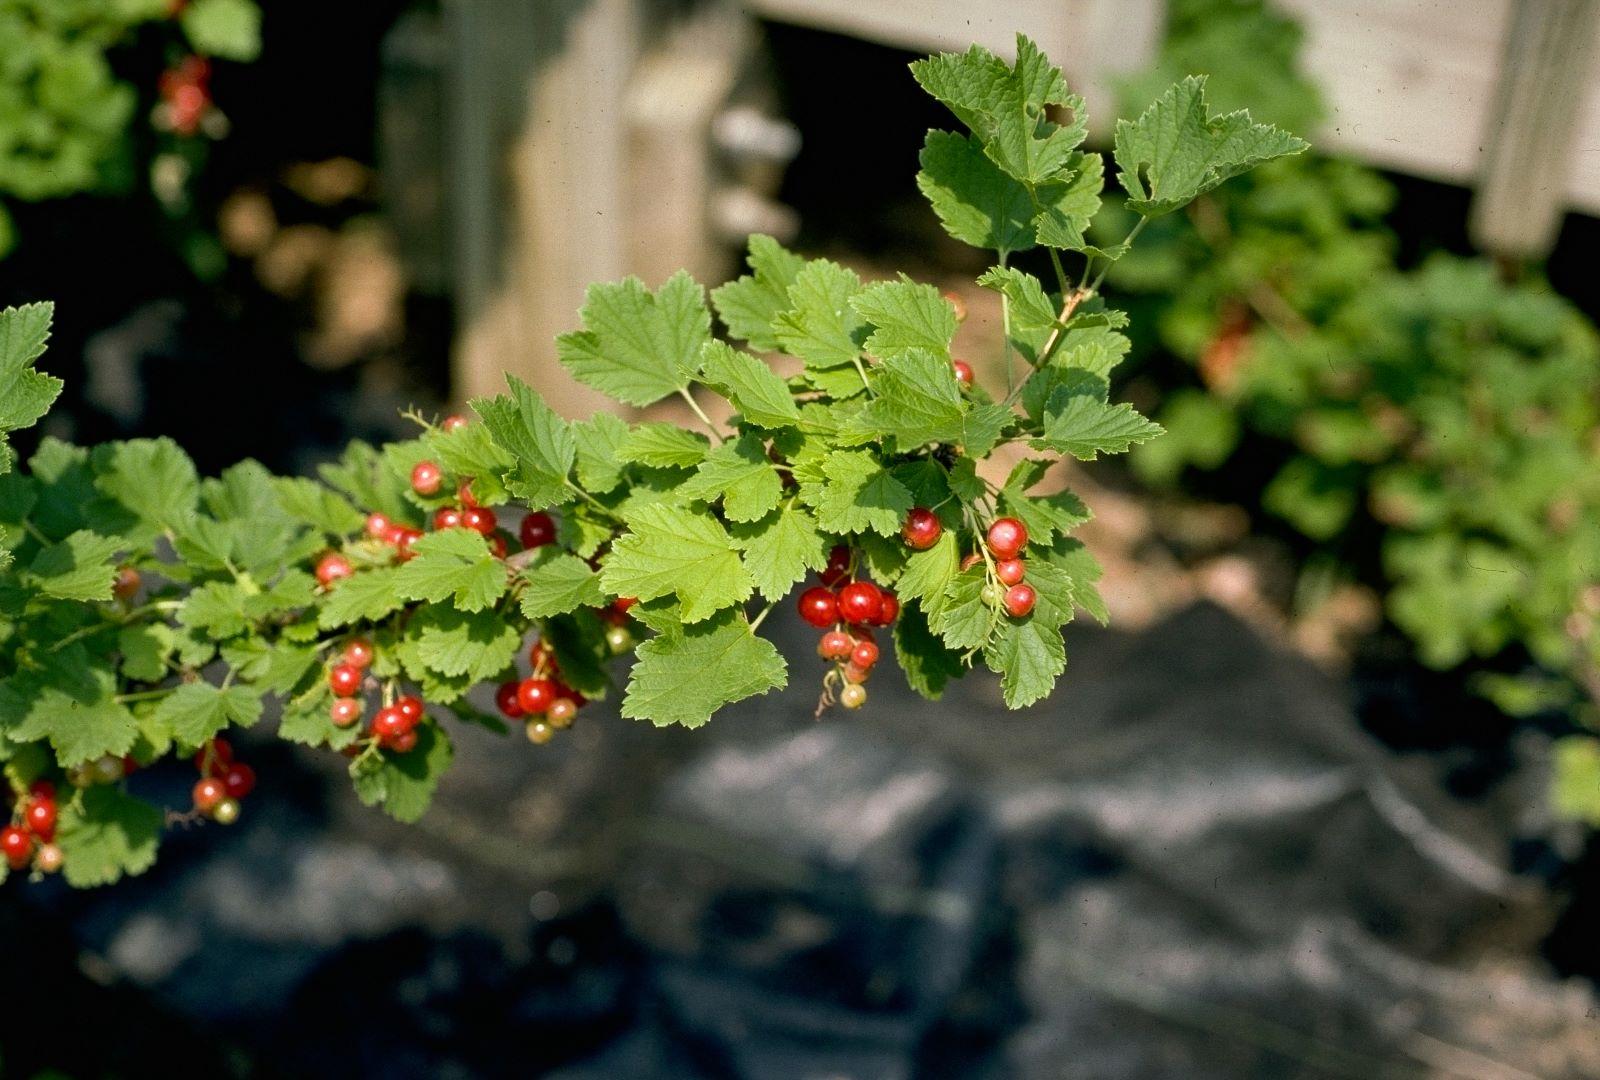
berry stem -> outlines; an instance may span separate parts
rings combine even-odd
[[[706,427],[718,446],[724,442],[724,437],[689,391],[685,387],[680,387],[677,392]]]

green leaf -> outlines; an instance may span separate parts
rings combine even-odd
[[[1248,112],[1243,110],[1220,116],[1209,116],[1205,100],[1205,76],[1189,76],[1170,88],[1135,121],[1119,120],[1116,126],[1114,156],[1120,172],[1119,179],[1129,196],[1127,206],[1148,218],[1173,211],[1226,180],[1274,158],[1304,152],[1309,143],[1269,125],[1253,123]]]
[[[102,445],[93,454],[98,489],[136,516],[152,531],[179,527],[195,512],[199,494],[199,477],[193,463],[180,447],[169,438],[133,440]]]
[[[116,538],[102,537],[87,531],[77,531],[62,541],[40,550],[29,566],[26,577],[45,594],[59,599],[83,601],[111,599],[116,569],[111,557],[124,546],[124,542]]]
[[[747,341],[756,350],[773,351],[781,348],[772,328],[775,318],[790,307],[788,291],[805,260],[783,248],[778,242],[769,236],[755,234],[750,236],[748,262],[753,272],[712,291],[711,297],[718,314],[734,337]]]
[[[137,735],[137,724],[129,710],[115,700],[116,680],[110,669],[96,666],[72,671],[68,663],[88,664],[87,656],[79,646],[53,655],[54,664],[42,678],[31,673],[0,684],[0,724],[7,728],[6,734],[14,743],[48,738],[62,767],[70,767],[108,754],[120,756],[130,751]]]
[[[938,700],[949,681],[962,675],[966,669],[960,653],[947,647],[928,627],[926,616],[919,604],[908,604],[903,606],[892,630],[898,665],[911,688],[920,695],[931,700]]]
[[[80,800],[69,800],[62,805],[56,840],[63,852],[63,873],[69,885],[79,888],[110,884],[124,877],[141,874],[154,863],[164,821],[160,808],[126,794],[114,786],[99,785],[83,789]]]
[[[918,599],[932,600],[937,607],[958,573],[960,555],[956,532],[947,528],[932,547],[910,555],[896,583],[897,593],[903,602]]]
[[[570,496],[568,477],[574,464],[576,449],[571,427],[551,409],[535,391],[513,376],[507,375],[507,381],[512,394],[476,400],[471,404],[499,446],[515,457],[516,467],[504,477],[506,489],[534,511],[567,501]]]
[[[451,528],[428,534],[416,540],[411,547],[413,558],[399,568],[395,581],[398,592],[405,599],[438,603],[449,601],[463,611],[476,612],[491,608],[506,593],[508,577],[505,565],[493,555],[484,536],[475,531],[463,528]]]
[[[512,664],[521,642],[521,634],[516,626],[502,616],[492,612],[465,612],[443,604],[423,608],[413,619],[399,648],[401,658],[409,671],[420,673],[421,669],[443,676],[477,682],[495,677]]]
[[[724,515],[732,522],[751,522],[761,519],[776,507],[782,495],[783,484],[761,438],[747,433],[735,441],[726,442],[711,452],[696,473],[679,488],[684,497],[710,503],[721,497]]]
[[[871,379],[875,395],[847,426],[845,431],[862,438],[894,437],[905,450],[928,442],[963,445],[969,455],[982,456],[990,450],[1013,415],[1005,407],[990,403],[972,405],[963,398],[950,361],[919,349],[912,349],[876,365]]]
[[[871,284],[853,297],[851,303],[857,312],[875,327],[864,346],[869,353],[884,360],[917,351],[948,359],[951,342],[957,329],[955,309],[933,286],[914,282],[903,275],[900,281]]]
[[[183,8],[180,18],[185,35],[197,53],[239,62],[250,62],[258,57],[261,45],[260,34],[261,11],[252,0],[193,0]]]
[[[1135,444],[1148,441],[1164,432],[1160,426],[1137,413],[1129,403],[1111,405],[1094,394],[1077,392],[1073,388],[1065,387],[1054,393],[1045,408],[1042,435],[1030,441],[1031,447],[1066,453],[1083,460],[1093,460],[1100,454],[1123,453]]]
[[[808,370],[837,368],[856,363],[866,332],[865,324],[849,301],[861,290],[860,278],[854,272],[828,260],[813,260],[799,271],[789,290],[790,308],[775,319],[773,324],[774,336],[785,351],[801,359]]]
[[[281,477],[273,481],[279,501],[287,513],[296,520],[312,527],[327,535],[343,536],[358,532],[363,528],[364,516],[353,504],[333,490],[311,479],[302,477]]]
[[[1002,256],[1031,249],[1037,244],[1032,220],[1037,212],[1029,191],[1021,184],[1004,173],[985,155],[981,138],[930,129],[919,157],[918,186],[950,235],[970,245],[999,252]]]
[[[599,575],[582,559],[566,553],[555,553],[537,561],[522,573],[523,590],[520,600],[522,613],[532,620],[570,612],[585,607],[599,607],[605,603],[605,593],[601,587]]]
[[[126,678],[143,682],[157,682],[167,675],[166,659],[173,647],[171,628],[162,623],[148,624],[135,623],[121,629],[118,634],[118,650],[122,655],[121,671]]]
[[[224,689],[200,682],[181,685],[161,701],[155,712],[155,719],[169,727],[175,737],[187,746],[198,747],[232,724],[249,727],[259,720],[262,710],[262,701],[258,691],[249,686],[237,685]]]
[[[666,422],[646,422],[633,427],[623,439],[618,450],[619,460],[655,467],[671,467],[694,468],[704,460],[710,448],[710,443],[706,436]]]
[[[805,508],[792,505],[782,507],[756,523],[735,525],[730,528],[732,541],[743,553],[745,567],[763,597],[771,601],[780,599],[811,570],[820,571],[826,567],[829,543],[819,529],[815,518]]]
[[[823,461],[821,469],[826,481],[815,505],[819,526],[829,533],[846,534],[871,530],[886,536],[898,535],[906,514],[914,505],[910,491],[871,453],[863,451],[835,451]]]
[[[175,616],[179,624],[215,640],[225,639],[243,633],[249,625],[249,616],[246,610],[247,595],[237,583],[214,581],[195,587],[183,601]]]
[[[0,474],[9,471],[14,458],[7,442],[7,433],[35,425],[47,412],[63,388],[60,380],[34,370],[34,363],[45,351],[54,310],[51,303],[36,303],[0,310]]]
[[[561,361],[578,380],[626,404],[643,407],[686,388],[698,370],[701,351],[710,336],[710,315],[706,308],[703,290],[686,272],[678,272],[653,295],[638,278],[630,277],[619,283],[590,285],[581,314],[585,330],[559,335],[556,348]]]
[[[1000,674],[1003,697],[1008,708],[1016,709],[1028,706],[1048,696],[1066,665],[1065,645],[1060,630],[1029,618],[1022,620],[1003,619],[997,635],[985,651],[985,660],[990,669]]]
[[[692,728],[704,724],[716,710],[728,704],[787,685],[787,668],[773,643],[756,635],[741,613],[729,611],[697,626],[685,627],[682,632],[659,635],[641,644],[621,710],[623,718],[648,720],[657,726],[677,724]]]
[[[339,581],[331,588],[319,614],[318,623],[325,630],[362,622],[377,621],[402,607],[404,602],[399,585],[400,567],[381,567],[356,573]]]
[[[763,360],[718,341],[707,343],[703,355],[703,380],[728,398],[748,423],[765,428],[782,428],[794,425],[799,419],[799,411],[785,382]]]
[[[1101,204],[1100,195],[1104,185],[1104,161],[1100,154],[1074,152],[1067,165],[1071,176],[1039,187],[1037,193],[1042,208],[1033,221],[1038,242],[1051,247],[1082,251],[1088,245],[1084,234]]]
[[[1014,467],[999,495],[1001,513],[1019,518],[1037,542],[1047,543],[1053,534],[1066,534],[1090,520],[1092,515],[1087,506],[1072,492],[1065,490],[1043,495],[1028,495],[1026,491],[1041,481],[1053,463],[1048,461],[1025,460]]]
[[[404,754],[386,752],[351,765],[355,792],[365,805],[380,806],[392,817],[403,822],[418,821],[429,807],[440,778],[453,761],[453,748],[447,735],[434,723],[425,723],[416,728],[418,736],[417,746]]]
[[[601,412],[596,414],[589,419],[572,424],[571,428],[576,448],[575,470],[580,485],[590,494],[599,495],[612,491],[621,483],[623,476],[622,462],[619,455],[620,448],[629,431],[627,423],[615,414]]]
[[[682,603],[684,623],[704,622],[722,608],[744,602],[755,586],[724,527],[708,513],[664,504],[642,506],[628,516],[629,531],[618,538],[602,571],[602,585],[608,595],[635,597],[642,601],[675,593]]]
[[[958,572],[941,598],[925,597],[921,602],[926,613],[930,629],[941,637],[950,649],[965,653],[983,648],[989,641],[1000,620],[999,611],[983,602],[981,594],[986,583],[985,565],[980,562],[966,570]]]

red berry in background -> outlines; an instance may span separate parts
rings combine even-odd
[[[555,691],[555,697],[559,698],[564,697],[573,701],[575,705],[580,706],[586,703],[587,699],[583,694],[575,690],[559,678],[551,678]]]
[[[351,697],[337,697],[330,706],[330,720],[337,727],[343,728],[351,726],[359,721],[364,710],[361,700]]]
[[[399,559],[406,562],[413,557],[412,546],[414,542],[422,537],[422,532],[414,528],[400,526],[394,528],[391,532],[392,541],[397,549]]]
[[[1033,587],[1025,583],[1019,583],[1009,588],[1006,592],[1004,598],[1004,604],[1009,615],[1015,618],[1022,618],[1030,614],[1036,604],[1036,593]]]
[[[14,870],[26,866],[32,854],[33,838],[25,829],[13,825],[0,830],[0,850]]]
[[[991,523],[987,532],[987,544],[992,554],[998,559],[1011,559],[1016,558],[1028,542],[1028,532],[1024,524],[1016,518],[1002,517]]]
[[[139,591],[142,581],[141,576],[137,570],[130,566],[119,567],[113,583],[112,591],[115,598],[124,601],[132,599]]]
[[[850,663],[854,666],[867,671],[874,666],[879,659],[880,651],[877,645],[870,641],[860,641],[855,643],[850,655]]]
[[[320,559],[315,569],[316,580],[325,588],[331,586],[334,582],[352,575],[353,569],[349,561],[342,555],[335,553],[331,553]]]
[[[524,549],[533,549],[553,543],[556,538],[556,528],[554,520],[547,512],[535,511],[524,516],[519,531],[519,536]]]
[[[900,604],[896,595],[891,591],[883,590],[882,603],[880,614],[874,625],[886,627],[892,625],[899,615]]]
[[[363,670],[369,667],[373,661],[374,655],[372,644],[364,639],[357,638],[348,641],[342,653],[342,659],[344,664]]]
[[[55,785],[50,780],[40,779],[32,782],[29,787],[29,794],[34,800],[55,801],[56,795]]]
[[[820,629],[829,627],[839,619],[839,603],[833,592],[824,587],[818,586],[806,590],[798,599],[798,609],[802,619],[812,626]]]
[[[535,670],[548,666],[553,666],[554,662],[553,652],[547,642],[541,638],[531,645],[529,651],[529,661]]]
[[[425,706],[421,698],[414,695],[407,695],[399,698],[395,703],[394,707],[413,724],[421,720],[424,714]]]
[[[530,678],[522,681],[517,690],[517,700],[525,714],[542,714],[548,709],[551,703],[559,696],[556,685],[552,680],[541,678]]]
[[[359,691],[363,678],[362,671],[350,665],[341,663],[330,669],[328,677],[329,685],[336,697],[352,697]]]
[[[851,554],[849,548],[843,545],[836,545],[831,549],[826,567],[822,572],[820,577],[823,584],[833,588],[848,578],[851,559]]]
[[[638,601],[636,597],[618,597],[612,603],[611,607],[613,612],[619,615],[625,615]]]
[[[855,624],[871,624],[881,616],[883,604],[883,594],[876,585],[862,580],[846,584],[839,592],[837,600],[837,613],[844,621]]]
[[[457,500],[463,508],[473,508],[481,505],[472,490],[472,482],[470,478],[464,480],[458,485]]]
[[[444,507],[435,512],[433,520],[433,527],[437,531],[453,528],[461,527],[463,523],[463,514],[461,509],[454,507]]]
[[[443,431],[447,433],[452,433],[468,426],[469,422],[467,418],[458,414],[453,414],[444,418],[440,425]]]
[[[396,753],[408,753],[416,747],[419,737],[416,729],[408,729],[385,741],[387,748]]]
[[[469,507],[462,511],[462,525],[487,537],[494,533],[497,527],[497,518],[494,512],[488,508],[478,507]]]
[[[443,477],[440,467],[432,461],[420,461],[414,467],[411,474],[411,486],[416,493],[423,496],[430,496],[437,493],[442,483]]]
[[[842,631],[830,631],[823,635],[819,643],[819,653],[823,658],[837,660],[850,656],[855,644],[854,639]]]
[[[1008,586],[1015,585],[1022,581],[1025,575],[1025,564],[1021,559],[1014,558],[1000,560],[995,567],[996,576],[1004,584]]]
[[[223,782],[219,779],[212,777],[206,777],[196,782],[192,790],[192,797],[195,808],[203,812],[208,813],[216,807],[227,795]]]
[[[509,550],[506,538],[503,534],[498,532],[488,537],[490,552],[496,559],[505,559]]]
[[[36,798],[28,803],[24,817],[27,827],[42,841],[47,842],[53,838],[57,817],[57,805],[53,799],[40,799]]]
[[[927,550],[935,545],[943,532],[943,527],[938,517],[932,510],[922,507],[914,507],[907,515],[902,530],[902,536],[906,545],[916,550]]]
[[[256,782],[255,772],[249,765],[237,762],[228,767],[221,779],[227,795],[232,798],[243,798],[254,789]]]
[[[394,525],[386,515],[374,512],[367,516],[365,526],[366,535],[372,539],[390,542]]]
[[[973,552],[964,557],[961,561],[960,566],[960,570],[964,572],[980,562],[982,557],[978,552]]]
[[[525,715],[525,711],[522,707],[519,700],[519,684],[514,681],[501,684],[497,689],[495,696],[496,705],[503,715],[512,719],[520,718]]]
[[[952,361],[952,364],[957,382],[964,389],[972,386],[974,382],[974,373],[970,364],[963,360],[957,359]]]

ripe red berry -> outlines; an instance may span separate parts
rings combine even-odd
[[[849,548],[843,545],[836,545],[830,551],[826,568],[822,571],[820,578],[823,584],[831,588],[837,586],[848,578],[851,560],[851,553]]]
[[[902,536],[907,546],[919,551],[931,548],[939,539],[944,529],[938,517],[932,510],[922,507],[914,507],[907,515],[902,528]]]
[[[954,359],[952,363],[956,379],[962,390],[971,387],[974,382],[974,373],[970,363],[960,359]]]
[[[481,505],[472,489],[472,482],[469,478],[463,480],[458,487],[457,495],[458,501],[463,508],[473,508]]]
[[[882,590],[882,604],[879,616],[875,621],[875,625],[886,627],[892,625],[899,615],[900,604],[895,593],[887,590]]]
[[[1025,563],[1020,559],[1014,558],[1000,560],[997,564],[995,569],[997,578],[1004,584],[1008,586],[1015,585],[1022,581],[1025,575]]]
[[[513,719],[521,718],[525,713],[519,701],[519,684],[514,681],[501,684],[497,689],[495,699],[498,709],[507,717]]]
[[[421,698],[414,695],[407,695],[399,698],[395,703],[395,708],[413,724],[423,717],[425,709],[425,705]]]
[[[461,523],[464,527],[474,530],[487,537],[493,534],[497,527],[497,517],[491,509],[480,507],[470,507],[463,510]]]
[[[256,782],[255,772],[249,765],[236,762],[230,766],[221,778],[225,790],[228,796],[235,799],[244,797],[254,790]]]
[[[385,747],[396,753],[408,753],[416,747],[419,737],[416,729],[408,729],[390,739],[384,740]]]
[[[1020,583],[1010,587],[1006,592],[1004,598],[1004,604],[1009,615],[1014,618],[1022,618],[1028,615],[1033,610],[1036,600],[1036,593],[1033,587],[1025,583]]]
[[[1028,543],[1028,532],[1024,524],[1016,518],[1002,517],[991,523],[987,532],[987,543],[992,554],[998,559],[1015,559]]]
[[[194,807],[204,813],[209,813],[227,796],[226,789],[222,781],[214,777],[206,777],[197,781],[192,790]]]
[[[559,730],[570,727],[576,715],[578,708],[577,703],[571,698],[562,696],[557,698],[550,703],[547,712],[547,718],[549,725]]]
[[[315,575],[318,582],[325,588],[329,587],[336,581],[351,576],[353,572],[351,564],[343,555],[336,553],[331,553],[324,556],[318,563],[315,569]]]
[[[553,543],[556,537],[556,528],[554,520],[549,514],[542,511],[535,511],[526,515],[522,520],[519,532],[520,539],[524,549],[534,549]]]
[[[837,605],[838,616],[847,622],[854,624],[871,624],[881,616],[883,605],[883,594],[876,585],[865,581],[856,581],[844,586],[838,594]]]
[[[855,643],[850,655],[850,663],[854,666],[866,670],[871,669],[879,659],[880,651],[877,645],[870,641],[863,640]]]
[[[382,741],[388,743],[414,728],[417,721],[408,717],[397,706],[390,706],[379,710],[372,719],[371,731]]]
[[[830,631],[822,636],[819,643],[819,654],[826,659],[836,660],[843,659],[851,655],[855,642],[849,635],[841,631]]]
[[[57,820],[57,807],[55,801],[36,799],[29,803],[25,815],[26,826],[43,842],[48,842],[53,839]]]
[[[368,668],[373,661],[374,655],[372,644],[364,639],[356,638],[347,642],[342,654],[343,663],[361,670]]]
[[[414,467],[411,474],[411,486],[416,493],[423,496],[430,496],[436,494],[442,483],[443,476],[440,467],[432,461],[420,461]]]
[[[116,599],[125,601],[133,598],[139,591],[142,581],[140,573],[134,568],[130,566],[125,566],[118,569],[112,588],[113,594]]]
[[[56,786],[50,781],[43,778],[32,782],[29,787],[30,796],[37,800],[54,801],[56,797]]]
[[[529,651],[529,663],[536,671],[542,668],[554,666],[554,660],[553,651],[545,640],[541,638],[531,645]]]
[[[618,597],[613,602],[611,606],[613,611],[618,615],[625,615],[638,601],[636,597]]]
[[[442,507],[434,513],[433,524],[435,531],[461,527],[463,523],[462,509],[454,507]]]
[[[960,564],[960,570],[964,572],[980,562],[982,557],[978,552],[973,552],[964,557]]]
[[[335,726],[343,728],[351,726],[359,721],[363,712],[363,705],[359,699],[351,697],[336,697],[330,707],[330,719]]]
[[[846,664],[844,671],[844,678],[848,684],[860,684],[866,682],[870,676],[870,671],[853,663]]]
[[[336,697],[353,697],[359,690],[364,676],[359,669],[347,664],[341,663],[330,669],[328,677],[329,685]]]
[[[387,542],[391,542],[391,535],[394,525],[386,515],[375,512],[366,516],[365,531],[369,538]]]
[[[396,548],[400,561],[407,561],[413,557],[412,544],[424,535],[421,531],[412,527],[398,526],[391,530],[391,541]]]
[[[518,702],[525,714],[543,714],[559,695],[553,681],[542,678],[530,678],[522,681],[518,688],[517,695]]]
[[[26,829],[13,825],[0,830],[0,850],[14,870],[25,867],[32,854],[33,838]]]
[[[558,677],[553,677],[551,681],[555,689],[555,697],[559,698],[564,697],[573,701],[575,705],[581,706],[587,702],[587,698],[582,694],[571,687]]]
[[[468,426],[469,422],[467,418],[458,414],[453,414],[446,417],[442,420],[440,425],[443,431],[447,433],[452,433]]]
[[[798,599],[798,609],[802,619],[811,625],[820,629],[828,627],[837,621],[839,616],[839,603],[833,592],[824,587],[818,586],[806,590]]]

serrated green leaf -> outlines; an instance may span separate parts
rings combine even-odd
[[[399,568],[394,582],[400,596],[406,599],[434,603],[449,601],[465,612],[476,612],[491,608],[505,593],[508,587],[508,575],[505,565],[493,555],[484,536],[472,529],[452,528],[428,534],[416,540],[411,547],[413,557]]]
[[[654,467],[671,467],[694,468],[704,460],[710,448],[710,443],[706,436],[666,422],[647,422],[634,426],[623,439],[618,449],[619,460]]]
[[[831,454],[822,462],[821,469],[826,481],[815,504],[819,527],[828,532],[838,534],[858,533],[871,530],[890,537],[898,534],[906,514],[914,504],[910,492],[873,454],[863,451],[838,451]]]
[[[678,272],[653,295],[638,278],[631,277],[617,283],[590,285],[581,315],[585,330],[561,335],[556,339],[559,358],[578,380],[622,402],[643,407],[686,388],[698,371],[701,350],[710,336],[710,319],[702,289],[686,272]]]
[[[711,514],[661,503],[639,508],[628,516],[629,531],[617,539],[602,571],[602,585],[608,595],[634,597],[643,601],[675,593],[682,603],[685,623],[703,622],[719,610],[748,599],[755,586],[724,527]]]
[[[417,613],[399,650],[408,671],[418,672],[422,668],[441,676],[466,679],[469,683],[492,679],[511,665],[521,642],[520,631],[503,617],[492,612],[465,612],[443,604],[425,608]]]
[[[921,602],[927,616],[930,629],[941,637],[949,648],[961,654],[981,649],[988,643],[1001,619],[997,610],[984,602],[981,595],[986,583],[984,563],[980,563],[957,573],[941,597],[924,597]]]
[[[361,622],[376,621],[403,607],[404,602],[399,585],[399,567],[381,567],[356,573],[337,582],[330,590],[318,618],[318,624],[326,630]]]
[[[1065,534],[1090,520],[1092,515],[1082,500],[1068,490],[1042,495],[1027,495],[1028,490],[1040,481],[1052,465],[1050,461],[1025,460],[1014,467],[999,495],[1000,512],[1020,519],[1037,542],[1047,543],[1054,534]]]
[[[960,653],[949,648],[929,629],[926,617],[920,604],[904,604],[892,630],[898,665],[911,689],[929,700],[938,700],[949,681],[962,675],[966,669]]]
[[[183,9],[179,17],[186,37],[197,53],[238,62],[250,62],[258,57],[261,45],[260,34],[261,11],[252,0],[191,0]]]
[[[243,633],[248,628],[249,618],[246,609],[247,594],[237,583],[216,581],[206,583],[193,589],[183,601],[176,615],[177,623],[216,641]]]
[[[1038,242],[1050,247],[1081,251],[1088,246],[1084,234],[1101,204],[1100,195],[1104,185],[1104,160],[1098,153],[1084,153],[1075,151],[1064,166],[1067,176],[1038,186],[1036,193],[1041,209],[1033,221]]]
[[[962,445],[970,455],[983,456],[992,448],[1012,415],[1005,407],[989,403],[973,405],[963,398],[950,361],[920,349],[911,349],[875,366],[872,377],[874,396],[846,427],[846,432],[860,438],[894,437],[905,450],[928,442]]]
[[[63,853],[63,874],[69,884],[79,888],[110,884],[126,876],[138,875],[153,866],[163,825],[163,814],[159,808],[127,794],[115,787],[102,785],[85,789],[80,800],[67,801],[61,809],[56,840]]]
[[[758,522],[733,526],[730,531],[733,542],[743,553],[745,566],[762,596],[772,602],[780,599],[811,570],[819,571],[826,567],[829,543],[817,527],[816,519],[805,509],[791,504],[780,508]]]
[[[1003,173],[984,152],[981,138],[930,129],[919,157],[918,186],[950,235],[970,245],[1006,255],[1029,250],[1037,244],[1032,220],[1037,212],[1032,197],[1022,184]]]
[[[757,357],[735,349],[722,342],[714,341],[707,344],[703,353],[703,380],[728,398],[748,423],[765,428],[782,428],[798,423],[800,413],[790,391],[782,379],[765,363]]]
[[[125,678],[143,682],[156,682],[167,675],[166,657],[172,652],[172,633],[164,623],[148,624],[136,623],[122,628],[118,634],[118,650],[122,655],[121,671]]]
[[[333,490],[308,478],[298,477],[282,477],[274,480],[278,498],[285,511],[296,520],[312,527],[327,535],[342,536],[358,532],[363,527],[364,515],[353,504]]]
[[[12,453],[7,442],[8,432],[31,427],[47,413],[62,389],[60,380],[36,371],[33,364],[45,351],[54,310],[51,303],[35,303],[0,310],[0,473],[8,472],[12,463]]]
[[[921,599],[933,601],[938,606],[959,571],[960,553],[956,533],[947,528],[932,547],[909,556],[896,583],[897,592],[902,601]]]
[[[99,490],[142,521],[151,531],[179,527],[196,509],[199,493],[199,477],[193,463],[180,447],[169,438],[133,440],[102,445],[94,450],[95,483]]]
[[[0,685],[0,724],[14,743],[48,739],[60,764],[67,768],[108,754],[120,756],[130,750],[137,735],[137,723],[127,708],[115,700],[116,679],[109,668],[97,666],[68,671],[67,663],[89,664],[86,654],[77,647],[51,657],[55,662],[43,678],[31,673],[11,679]]]
[[[471,404],[497,444],[515,458],[517,464],[504,478],[506,489],[534,511],[567,501],[569,474],[575,462],[576,449],[571,426],[556,414],[535,391],[513,376],[507,375],[510,394],[478,399]]]
[[[901,356],[912,351],[925,352],[948,360],[950,345],[957,328],[955,310],[934,286],[916,283],[903,275],[899,281],[876,283],[868,286],[850,300],[857,313],[875,327],[865,344],[868,353],[883,359]]]
[[[447,735],[435,723],[425,723],[416,728],[418,739],[416,746],[406,753],[385,752],[351,767],[356,795],[368,806],[381,806],[391,817],[403,822],[413,822],[421,818],[430,805],[439,780],[453,760],[453,747]]]
[[[854,272],[828,260],[813,260],[797,273],[789,289],[789,308],[773,321],[773,332],[781,348],[805,362],[808,373],[855,364],[867,331],[864,322],[851,305],[851,300],[861,289],[860,279]]]
[[[1002,692],[1007,707],[1019,710],[1048,696],[1066,665],[1065,645],[1059,629],[1031,619],[1003,620],[993,641],[985,650],[985,660],[990,669],[1001,675]]]
[[[752,522],[761,519],[777,506],[782,495],[783,485],[776,468],[768,457],[763,441],[755,435],[747,434],[736,440],[725,442],[710,453],[694,475],[682,485],[680,491],[684,497],[710,503],[721,497],[724,514],[730,522]]]
[[[1304,152],[1309,143],[1269,125],[1253,123],[1247,110],[1210,117],[1205,100],[1205,76],[1189,76],[1171,87],[1135,121],[1119,120],[1116,126],[1114,155],[1130,208],[1149,218],[1173,211],[1226,180],[1274,158]]]
[[[65,600],[89,601],[110,599],[116,571],[112,558],[125,544],[119,539],[98,536],[88,531],[77,531],[62,541],[40,550],[29,565],[26,578],[46,595]]]
[[[1083,460],[1093,460],[1100,454],[1123,453],[1136,443],[1145,442],[1163,433],[1162,427],[1138,414],[1129,403],[1111,405],[1091,394],[1077,393],[1068,387],[1055,391],[1045,409],[1042,435],[1030,441],[1031,447],[1066,453]]]
[[[780,346],[773,329],[774,318],[789,308],[788,290],[805,261],[802,257],[788,251],[770,236],[752,234],[748,242],[748,262],[753,273],[745,275],[712,291],[711,297],[718,314],[734,336],[749,343],[752,348],[764,351],[776,351]]]
[[[598,413],[588,419],[570,425],[576,449],[575,470],[579,483],[589,494],[600,495],[613,491],[621,482],[623,477],[622,461],[619,456],[620,447],[629,430],[627,423],[612,413]]]
[[[620,713],[624,718],[648,720],[657,726],[677,724],[692,728],[704,724],[719,707],[787,685],[787,668],[774,644],[756,635],[742,613],[726,611],[699,625],[686,627],[681,633],[659,635],[641,644]]]
[[[598,607],[605,603],[605,594],[600,585],[600,576],[582,559],[566,553],[556,553],[539,560],[522,572],[523,591],[520,598],[521,610],[530,619],[544,618],[573,611],[585,607]]]
[[[262,711],[262,701],[258,691],[249,686],[237,685],[224,689],[201,682],[182,684],[161,701],[155,712],[156,720],[168,726],[175,737],[187,746],[198,747],[232,724],[249,727],[259,719]]]

